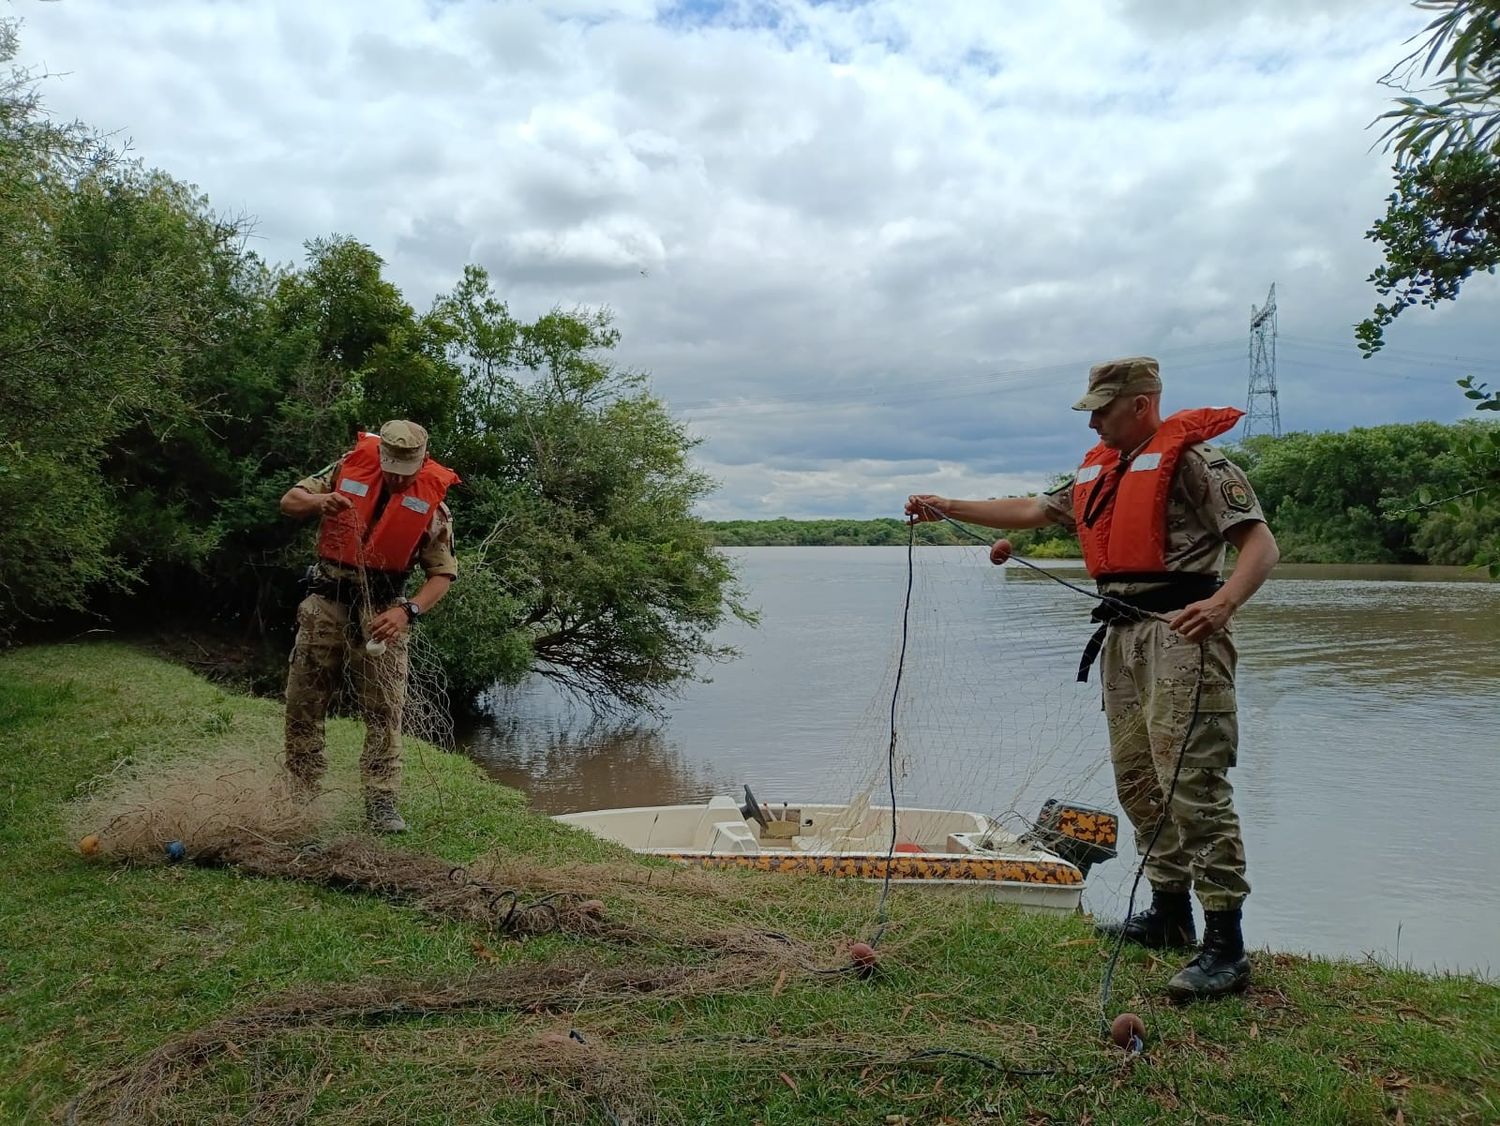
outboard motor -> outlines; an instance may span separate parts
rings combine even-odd
[[[1045,802],[1033,829],[1021,838],[1023,842],[1034,844],[1075,865],[1086,876],[1093,865],[1115,857],[1118,837],[1118,817],[1109,811],[1067,800],[1052,798]]]

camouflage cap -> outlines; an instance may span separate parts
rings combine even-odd
[[[1127,394],[1149,394],[1162,392],[1158,360],[1148,357],[1130,357],[1096,364],[1090,369],[1087,393],[1073,405],[1073,410],[1092,411],[1105,406],[1119,396]]]
[[[427,451],[428,433],[421,425],[405,420],[391,420],[380,429],[380,458],[382,470],[401,475],[412,475],[419,471],[426,457]]]

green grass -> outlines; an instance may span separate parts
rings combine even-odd
[[[1367,965],[1259,953],[1255,988],[1247,997],[1179,1009],[1166,1003],[1163,985],[1176,965],[1128,950],[1116,978],[1114,1009],[1140,1012],[1148,1026],[1148,1055],[1130,1064],[1098,1038],[1098,984],[1108,954],[1083,920],[1034,917],[966,898],[894,895],[880,973],[867,982],[845,975],[745,973],[709,996],[584,999],[565,1013],[497,1011],[297,1024],[234,1041],[187,1070],[154,1108],[159,1121],[442,1121],[897,1122],[1392,1122],[1500,1121],[1500,988],[1462,976],[1436,977]],[[118,766],[248,750],[274,757],[281,714],[273,702],[230,695],[186,671],[118,644],[26,648],[0,657],[0,1085],[0,1121],[52,1121],[93,1082],[138,1063],[156,1047],[288,989],[382,977],[465,982],[510,964],[551,962],[664,968],[723,964],[721,953],[683,943],[698,907],[681,895],[674,913],[622,886],[598,888],[612,916],[647,926],[656,937],[638,946],[554,934],[520,943],[369,896],[191,866],[111,865],[81,858],[65,829],[68,803]],[[615,850],[528,811],[521,795],[488,782],[466,759],[411,745],[404,809],[414,828],[401,845],[463,863],[489,852],[562,866],[620,858]],[[725,874],[700,906],[703,925],[782,931],[806,943],[812,963],[837,966],[846,940],[871,932],[877,891],[869,885]],[[1059,1069],[1040,1077],[1008,1076],[955,1056],[915,1065],[901,1061],[924,1046],[970,1052],[1012,1069]],[[351,782],[360,729],[341,720],[330,729],[335,777]],[[573,1027],[587,1039],[576,1062],[537,1050],[538,1036]]]

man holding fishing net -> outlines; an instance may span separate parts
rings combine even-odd
[[[457,574],[450,513],[443,498],[459,476],[428,456],[426,429],[407,420],[392,420],[376,434],[361,434],[353,449],[323,471],[296,483],[280,500],[281,511],[294,519],[319,518],[318,563],[309,571],[309,593],[298,607],[298,629],[286,685],[285,766],[296,794],[315,795],[325,770],[324,718],[345,670],[352,678],[366,727],[361,767],[367,823],[375,832],[396,833],[407,828],[396,806],[401,774],[401,722],[407,693],[409,629],[445,595]],[[403,597],[409,573],[420,564],[426,580],[409,600]]]
[[[1178,1000],[1220,996],[1245,989],[1251,975],[1241,930],[1242,904],[1249,892],[1241,834],[1227,771],[1236,763],[1238,734],[1234,678],[1237,653],[1229,630],[1231,616],[1262,586],[1280,554],[1244,472],[1206,442],[1234,427],[1243,413],[1232,408],[1184,410],[1162,419],[1160,369],[1154,358],[1134,357],[1094,365],[1086,393],[1073,409],[1090,412],[1089,425],[1099,436],[1070,483],[1043,496],[969,500],[914,494],[905,510],[914,522],[950,519],[1002,530],[1059,524],[1076,532],[1101,598],[1092,618],[1102,624],[1085,650],[1079,680],[1099,656],[1117,795],[1135,830],[1135,839],[1153,895],[1150,907],[1100,932],[1151,948],[1191,947],[1196,939],[1190,894],[1195,891],[1205,913],[1202,949],[1167,985]],[[1238,550],[1237,566],[1227,582],[1220,579],[1227,543]],[[990,550],[997,565],[1011,558],[1011,544],[1002,538]]]

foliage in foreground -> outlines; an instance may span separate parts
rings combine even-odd
[[[1396,187],[1387,202],[1387,213],[1365,235],[1382,246],[1385,260],[1370,277],[1380,295],[1394,300],[1376,305],[1373,315],[1356,326],[1356,338],[1367,356],[1383,347],[1385,330],[1406,308],[1456,299],[1464,283],[1476,272],[1494,273],[1500,262],[1500,4],[1495,0],[1415,0],[1416,7],[1437,13],[1426,28],[1423,42],[1384,77],[1383,83],[1405,92],[1380,120],[1387,123],[1382,139],[1395,158]],[[1500,410],[1500,394],[1489,393],[1480,405]],[[1429,76],[1434,81],[1426,89],[1412,87]]]
[[[708,637],[727,615],[743,616],[731,570],[691,511],[713,484],[687,461],[694,441],[651,393],[643,375],[618,369],[608,355],[619,339],[607,312],[554,310],[529,324],[516,319],[476,267],[424,314],[411,308],[372,249],[344,235],[309,241],[302,268],[270,267],[244,248],[245,224],[220,217],[191,187],[125,159],[82,125],[57,127],[43,113],[32,76],[13,68],[16,23],[0,18],[0,416],[0,509],[10,530],[0,545],[0,644],[26,624],[74,611],[86,625],[161,624],[168,613],[196,626],[217,622],[284,654],[298,597],[296,578],[312,558],[312,529],[295,527],[277,511],[282,492],[350,449],[356,433],[396,416],[417,419],[432,431],[434,451],[466,479],[451,498],[464,581],[433,621],[433,638],[456,700],[537,670],[597,699],[646,708],[723,652]]]
[[[1474,490],[1476,466],[1484,466],[1490,480],[1500,480],[1500,424],[1469,422],[1452,425],[1425,422],[1358,428],[1339,433],[1294,433],[1279,437],[1253,436],[1231,454],[1245,467],[1288,562],[1490,564],[1500,560],[1500,505]]]
[[[634,922],[655,937],[630,946],[555,935],[517,943],[383,899],[219,869],[89,864],[60,839],[64,803],[125,758],[144,764],[231,750],[273,752],[279,710],[269,702],[230,696],[180,670],[117,645],[34,647],[0,657],[0,862],[10,907],[0,917],[6,976],[0,1006],[0,1118],[52,1118],[91,1084],[220,1019],[282,996],[315,997],[369,981],[402,982],[415,1003],[361,1019],[369,1000],[311,1019],[225,1025],[237,1032],[156,1093],[159,1120],[474,1121],[850,1122],[1231,1121],[1302,1123],[1493,1120],[1499,1100],[1500,988],[1463,977],[1432,977],[1368,965],[1260,955],[1256,988],[1246,998],[1177,1010],[1163,1003],[1164,966],[1143,952],[1127,952],[1115,981],[1116,1006],[1143,1014],[1151,1039],[1148,1056],[1130,1065],[1097,1038],[1097,990],[1106,955],[1083,920],[1025,916],[971,900],[896,896],[882,971],[872,980],[791,971],[689,997],[605,996],[582,986],[562,1010],[442,1009],[421,999],[477,989],[492,974],[598,964],[602,981],[626,972],[660,976],[711,963],[715,954],[682,938],[716,925],[780,932],[807,946],[813,966],[838,966],[845,940],[871,932],[877,889],[857,884],[730,875],[701,883],[676,912],[649,911],[627,883],[599,886],[610,917]],[[416,745],[407,789],[414,831],[402,846],[465,863],[482,853],[585,873],[616,852],[526,810],[518,795],[485,782],[470,763]],[[334,724],[335,779],[352,778],[359,730]],[[570,1053],[570,1029],[582,1036],[588,1055]],[[909,1060],[929,1048],[970,1054]],[[986,1062],[1043,1075],[996,1073]]]

